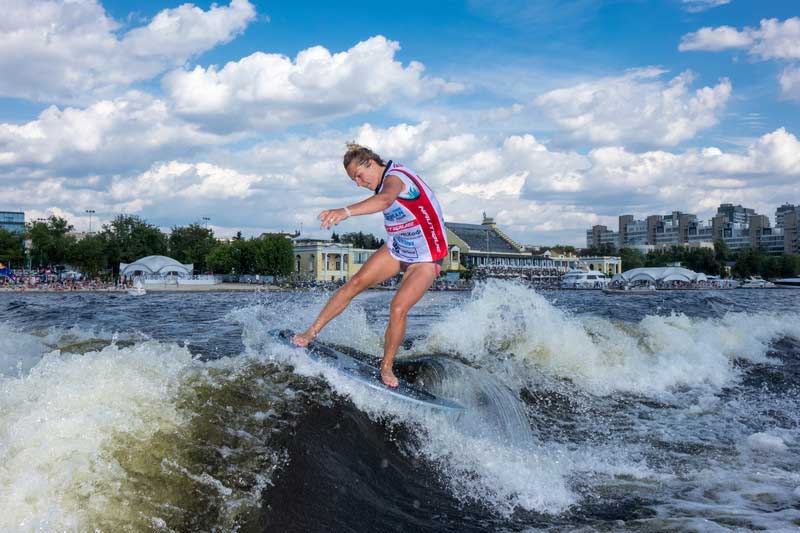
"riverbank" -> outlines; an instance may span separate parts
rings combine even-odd
[[[146,292],[231,292],[254,291],[270,291],[291,290],[272,285],[243,284],[229,283],[221,283],[212,285],[168,285],[146,286]],[[69,289],[59,288],[4,287],[0,289],[0,293],[7,292],[32,293],[108,293],[127,294],[128,288],[73,288]]]

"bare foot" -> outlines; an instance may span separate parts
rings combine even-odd
[[[307,332],[295,334],[290,341],[295,345],[301,347],[305,347],[314,339],[315,335],[308,331]]]
[[[395,388],[399,386],[399,381],[393,372],[391,367],[386,368],[381,366],[381,379],[384,384],[385,385],[391,388]]]

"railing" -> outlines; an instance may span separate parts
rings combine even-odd
[[[147,286],[181,286],[204,285],[213,285],[218,284],[222,281],[213,275],[197,275],[185,277],[171,276],[164,276],[148,275],[146,276],[139,276],[133,279],[140,280]]]

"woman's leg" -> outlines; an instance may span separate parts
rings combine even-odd
[[[404,337],[408,312],[421,298],[437,277],[437,265],[433,263],[419,263],[410,265],[405,272],[401,285],[391,303],[390,308],[390,318],[385,336],[384,355],[381,365],[381,378],[384,384],[391,387],[397,387],[399,383],[392,370],[393,363],[398,349]]]
[[[310,328],[306,331],[293,337],[292,342],[298,346],[305,346],[319,334],[326,324],[341,313],[355,296],[372,286],[382,282],[398,273],[400,269],[400,263],[389,254],[388,247],[384,245],[370,257],[357,273],[332,295],[319,315]]]

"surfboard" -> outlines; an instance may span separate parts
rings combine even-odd
[[[304,350],[311,359],[328,365],[370,388],[387,395],[415,404],[436,409],[452,411],[462,411],[464,407],[454,401],[437,396],[400,378],[398,387],[391,388],[383,384],[380,378],[380,368],[374,364],[347,354],[339,348],[316,341],[312,341]],[[295,333],[290,330],[275,330],[269,333],[282,343],[294,348],[301,349],[290,342]],[[424,360],[418,359],[409,362],[416,365],[424,364]],[[396,366],[404,363],[396,361]]]

